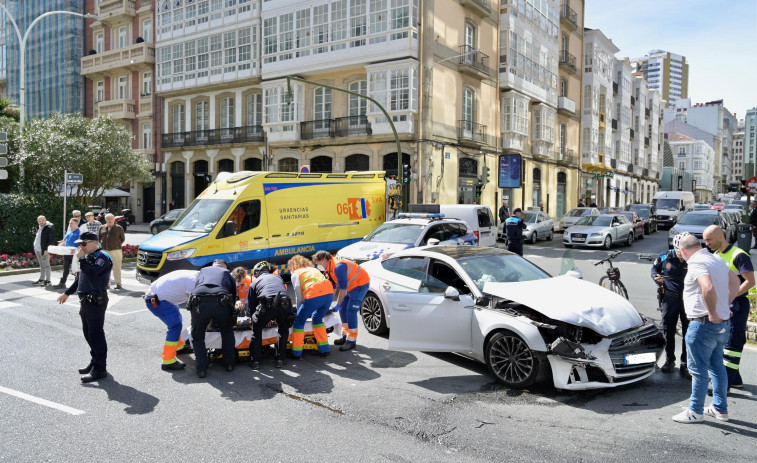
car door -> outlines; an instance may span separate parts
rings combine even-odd
[[[467,287],[458,271],[448,264],[440,260],[431,259],[424,275],[417,275],[419,291],[403,291],[391,289],[384,293],[391,319],[389,342],[390,349],[448,352],[470,352],[472,348],[472,328],[474,301],[472,295],[464,293]],[[445,292],[451,284],[458,287],[459,300],[445,298]]]

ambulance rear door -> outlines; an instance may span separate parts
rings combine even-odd
[[[246,198],[234,205],[230,212],[225,218],[225,222],[232,221],[235,225],[235,236],[223,236],[223,228],[222,226],[216,241],[219,248],[219,252],[223,252],[225,260],[232,263],[249,267],[262,260],[269,260],[268,229],[263,198]]]

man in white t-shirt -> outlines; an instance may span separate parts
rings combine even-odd
[[[703,421],[703,413],[712,416],[722,421],[728,421],[728,414],[726,398],[727,390],[727,375],[723,360],[723,349],[730,332],[730,304],[738,292],[739,280],[735,273],[730,270],[722,259],[703,248],[695,236],[689,235],[674,240],[678,245],[681,255],[687,262],[688,270],[684,281],[683,302],[689,325],[685,338],[688,355],[688,368],[692,378],[692,390],[689,406],[673,417],[674,421],[682,423],[697,423]],[[705,409],[704,404],[708,386],[708,370],[712,378],[713,388],[713,404]]]

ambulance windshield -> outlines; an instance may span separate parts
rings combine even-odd
[[[218,221],[222,219],[232,204],[232,200],[199,199],[192,202],[177,221],[170,227],[171,230],[178,231],[205,233],[209,232],[214,228]]]

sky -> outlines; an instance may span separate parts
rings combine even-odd
[[[747,109],[757,107],[757,0],[585,0],[585,28],[599,29],[620,49],[615,58],[638,58],[648,54],[649,50],[659,49],[685,56],[689,67],[689,97],[693,104],[723,99],[725,107],[742,119]]]

